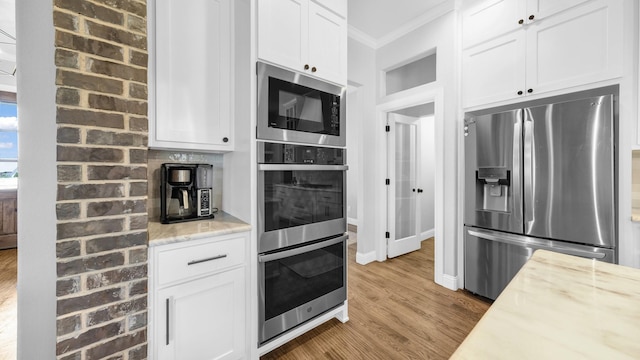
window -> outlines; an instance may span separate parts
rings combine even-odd
[[[11,93],[0,92],[0,178],[17,178],[18,152],[18,132],[17,109],[16,98],[15,94]],[[0,187],[3,187],[1,181]]]
[[[416,60],[393,69],[387,70],[386,73],[386,95],[388,95],[413,88],[425,84],[436,81],[436,52]]]

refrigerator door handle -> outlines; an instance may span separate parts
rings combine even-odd
[[[587,251],[564,246],[555,246],[557,245],[550,246],[544,242],[546,241],[528,237],[511,235],[502,233],[498,236],[491,232],[478,229],[468,229],[467,231],[469,235],[488,240],[507,244],[534,249],[543,249],[581,257],[596,259],[601,259],[605,258],[606,254]]]
[[[513,214],[515,221],[521,223],[523,218],[522,189],[522,183],[521,179],[522,167],[521,169],[522,161],[522,111],[518,110],[516,117],[516,120],[514,124],[513,147],[513,160],[512,189],[514,205]]]
[[[533,167],[534,163],[533,154],[533,127],[534,125],[532,116],[529,109],[524,109],[523,111],[524,143],[523,145],[524,149],[523,160],[524,194],[524,232],[527,233],[531,223],[535,221],[532,210],[534,205],[533,200],[534,183],[533,176]],[[528,212],[526,208],[530,210]]]

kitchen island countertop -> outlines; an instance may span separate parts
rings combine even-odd
[[[214,219],[200,220],[169,224],[163,224],[158,221],[150,221],[148,225],[149,246],[155,246],[216,236],[241,232],[250,231],[252,226],[224,212],[217,212]]]
[[[605,359],[640,359],[640,269],[636,269],[537,249],[532,257],[517,274],[456,351],[450,359],[571,359],[582,358]]]

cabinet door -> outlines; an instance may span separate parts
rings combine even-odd
[[[591,0],[527,0],[526,13],[522,15],[525,16],[525,21],[528,23],[544,19],[550,16]],[[534,19],[528,19],[533,15]]]
[[[233,150],[233,137],[231,133],[230,104],[231,43],[230,20],[231,13],[229,0],[193,0],[189,1],[169,0],[158,0],[156,4],[155,31],[155,124],[151,125],[150,147],[202,150]]]
[[[463,47],[467,48],[483,41],[489,40],[524,26],[518,21],[525,21],[525,5],[524,0],[484,0],[476,3],[464,11],[462,16],[463,26]]]
[[[340,84],[347,84],[346,74],[347,62],[347,25],[345,19],[317,4],[313,2],[309,2],[309,62],[312,74],[332,82]]]
[[[245,357],[245,314],[244,267],[160,290],[156,299],[156,322],[155,326],[158,360],[175,359],[218,359],[223,360],[240,359]]]
[[[259,0],[258,5],[258,54],[259,58],[299,71],[304,71],[304,65],[308,63],[308,0]]]
[[[623,38],[622,17],[622,1],[595,1],[586,5],[542,21],[531,24],[527,30],[527,48],[526,87],[538,93],[614,78],[622,75],[622,42]]]
[[[463,106],[468,107],[515,98],[522,95],[524,91],[524,79],[525,63],[524,59],[525,49],[525,32],[517,31],[463,51],[462,58],[463,72],[462,76],[463,84]]]

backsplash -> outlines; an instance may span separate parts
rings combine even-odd
[[[640,211],[640,150],[634,150],[632,153],[632,208],[637,211]]]
[[[148,212],[149,220],[154,221],[158,221],[160,216],[160,168],[163,163],[204,163],[213,165],[213,207],[221,209],[222,199],[222,184],[223,154],[189,152],[187,151],[176,151],[154,150],[150,149],[148,153],[148,164],[147,168],[148,174]]]

